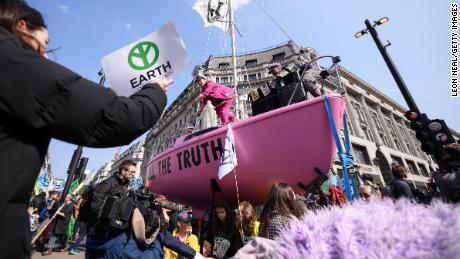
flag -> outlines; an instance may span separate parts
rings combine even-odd
[[[233,170],[238,164],[237,161],[236,151],[234,141],[234,137],[231,125],[230,123],[228,126],[223,153],[221,159],[221,163],[219,167],[218,174],[219,180],[220,180]]]
[[[136,190],[144,186],[145,186],[143,181],[140,175],[136,176],[129,182],[128,189],[131,190]]]
[[[76,219],[74,218],[74,214],[72,214],[70,219],[68,225],[66,233],[67,238],[70,239],[72,237],[75,224]],[[68,193],[72,194],[78,187],[79,185],[79,181],[80,180],[76,179],[71,183],[71,185]]]
[[[197,0],[192,8],[200,14],[205,24],[205,27],[214,26],[219,28],[225,32],[225,33],[230,34],[230,26],[229,5],[229,0]]]
[[[49,176],[48,171],[45,167],[42,171],[42,172],[37,179],[37,184],[39,189],[46,190],[49,186]]]
[[[110,88],[115,91],[118,95],[129,96],[140,90],[143,86],[153,80],[163,78],[171,78],[175,74],[185,69],[192,64],[190,57],[189,57],[184,43],[173,23],[169,22],[158,30],[102,58],[101,61],[104,73],[109,83]]]

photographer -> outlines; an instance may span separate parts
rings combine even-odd
[[[86,244],[86,258],[164,258],[163,245],[187,258],[203,258],[200,254],[187,245],[174,238],[166,229],[166,221],[163,207],[175,207],[160,201],[155,194],[144,188],[128,191],[127,186],[135,174],[135,163],[130,160],[124,160],[119,167],[119,172],[96,186],[88,198],[88,202],[90,209],[88,224],[88,236]]]
[[[118,172],[107,179],[98,184],[89,195],[88,202],[90,210],[87,222],[87,227],[88,239],[86,243],[86,253],[89,258],[97,258],[102,257],[106,254],[111,252],[116,248],[120,249],[120,246],[124,245],[123,240],[124,239],[123,235],[126,230],[122,230],[108,229],[106,225],[106,221],[99,218],[101,214],[104,205],[108,197],[112,195],[122,195],[127,192],[127,188],[129,183],[134,176],[136,171],[136,164],[131,160],[125,160],[120,164]]]

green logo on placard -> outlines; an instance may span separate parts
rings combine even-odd
[[[156,44],[152,42],[148,41],[144,41],[135,45],[130,51],[128,55],[128,62],[130,66],[134,69],[139,70],[144,70],[149,68],[153,66],[157,61],[159,57],[159,50]]]

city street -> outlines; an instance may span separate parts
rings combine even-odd
[[[84,252],[83,252],[79,255],[69,255],[68,252],[54,252],[50,255],[46,256],[42,256],[41,253],[37,252],[36,252],[32,254],[32,259],[46,258],[49,259],[65,259],[69,258],[76,259],[83,259],[84,257]]]

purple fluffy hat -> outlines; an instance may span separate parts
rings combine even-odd
[[[406,200],[400,200],[394,203],[390,200],[368,202],[357,202],[344,208],[334,207],[322,211],[317,214],[308,212],[302,219],[292,219],[290,226],[272,243],[266,239],[258,238],[237,253],[237,258],[361,258],[418,258],[460,258],[460,206],[458,205],[436,202],[430,206],[410,203]],[[249,253],[241,257],[240,256],[243,249],[248,249]]]

